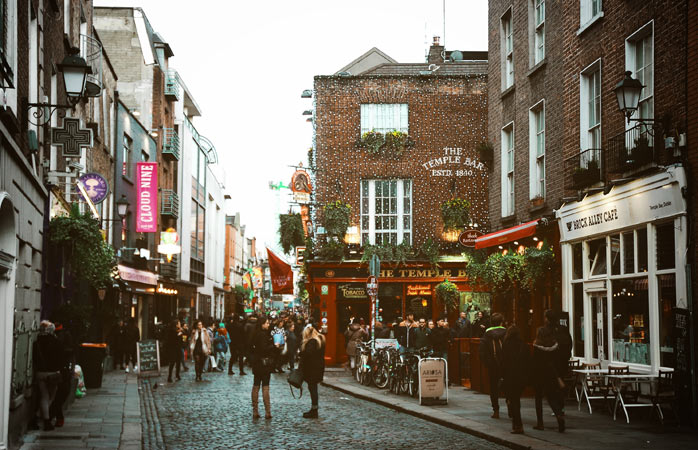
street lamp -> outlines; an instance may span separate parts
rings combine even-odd
[[[632,78],[632,71],[626,71],[624,79],[616,85],[614,91],[616,94],[619,108],[626,116],[628,123],[632,121],[645,122],[652,122],[652,119],[631,119],[631,116],[637,111],[641,92],[644,87],[639,80]]]
[[[129,203],[126,197],[122,194],[121,198],[115,202],[117,206],[117,212],[121,219],[123,219],[127,214],[128,208],[130,204]]]
[[[74,109],[75,105],[84,97],[86,81],[87,75],[92,73],[92,69],[86,62],[84,58],[80,57],[78,48],[73,47],[60,63],[56,65],[58,69],[63,75],[63,83],[68,99],[68,104],[34,103],[28,103],[27,108],[29,122],[37,126],[43,126],[50,122],[51,118],[56,111],[60,111],[59,116],[64,117],[67,109]]]

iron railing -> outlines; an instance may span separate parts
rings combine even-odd
[[[86,75],[85,88],[85,94],[89,97],[100,97],[103,88],[102,75],[102,44],[96,39],[87,35],[80,35],[80,56],[84,58],[87,64],[91,69],[91,73]]]
[[[564,177],[565,189],[570,190],[582,190],[604,181],[605,177],[604,153],[603,149],[587,149],[564,160]]]
[[[666,148],[661,124],[640,123],[639,124],[609,139],[607,143],[608,155],[608,173],[619,177],[626,178],[657,167],[675,163],[680,161],[678,148]]]
[[[168,189],[163,189],[161,192],[160,211],[161,215],[170,217],[177,218],[179,214],[179,199],[177,194],[174,190]]]
[[[163,144],[163,148],[162,152],[164,158],[171,160],[179,160],[180,156],[180,139],[178,134],[174,128],[164,128]]]
[[[165,259],[163,263],[160,264],[160,275],[164,277],[174,279],[178,278],[179,270],[179,259],[178,255],[173,255],[170,263]]]
[[[171,97],[175,100],[180,100],[180,83],[178,73],[174,70],[168,70],[165,75],[165,87],[164,92],[165,96]]]

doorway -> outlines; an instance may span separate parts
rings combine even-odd
[[[8,194],[0,191],[0,302],[2,314],[0,318],[0,338],[2,342],[0,346],[0,409],[0,448],[7,448],[8,443],[10,390],[12,375],[12,358],[15,287],[16,259],[18,244],[16,233],[16,220],[14,208]]]
[[[607,351],[608,323],[608,308],[607,295],[604,293],[590,293],[589,297],[592,325],[591,329],[592,331],[592,358],[596,359],[600,361],[608,359]]]

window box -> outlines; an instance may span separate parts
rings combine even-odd
[[[529,200],[532,208],[539,208],[543,206],[545,202],[545,198],[541,196],[537,196]]]
[[[576,168],[573,174],[573,185],[575,189],[582,189],[592,185],[600,181],[600,170],[598,164],[594,159],[588,162],[586,167],[581,167]]]

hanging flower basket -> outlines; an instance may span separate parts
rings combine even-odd
[[[435,289],[437,298],[446,308],[448,310],[452,311],[458,309],[460,302],[460,293],[456,285],[447,279],[445,279],[442,283],[438,284]]]
[[[446,201],[441,204],[441,213],[445,231],[452,231],[461,229],[469,222],[469,217],[470,201],[463,199],[457,198]]]
[[[356,143],[357,147],[367,149],[368,153],[375,155],[381,155],[395,157],[397,158],[402,156],[406,150],[414,147],[415,143],[413,139],[411,139],[407,133],[397,130],[390,131],[385,134],[372,130],[362,134],[360,138]]]
[[[301,218],[300,214],[279,214],[280,226],[279,225],[280,242],[284,253],[289,253],[293,248],[305,245],[305,237]]]
[[[327,235],[337,237],[343,239],[347,229],[349,227],[351,214],[351,207],[350,205],[339,200],[327,204],[324,208],[323,222]]]

